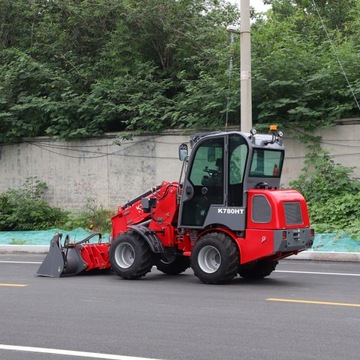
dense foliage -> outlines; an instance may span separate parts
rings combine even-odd
[[[322,232],[346,231],[350,235],[360,236],[360,180],[352,178],[353,169],[334,162],[327,152],[315,146],[307,156],[305,163],[306,165],[298,179],[290,183],[290,186],[295,188],[303,194],[307,201],[310,213],[311,220],[317,231]]]
[[[98,135],[108,131],[156,131],[172,128],[223,128],[228,108],[229,125],[239,124],[239,57],[235,55],[233,75],[231,81],[228,70],[231,45],[226,27],[239,21],[239,9],[222,0],[0,0],[0,142],[15,142],[23,138],[41,135],[69,139]],[[356,96],[360,91],[359,35],[360,3],[354,0],[266,0],[274,5],[266,17],[253,13],[252,31],[253,105],[254,123],[266,123],[276,121],[287,125],[301,121],[303,126],[308,128],[330,124],[338,118],[358,115]],[[236,40],[234,54],[239,53],[239,44]]]
[[[27,230],[38,230],[51,228],[65,220],[66,214],[60,209],[51,207],[43,198],[43,195],[47,188],[46,184],[40,181],[36,178],[28,178],[20,189],[10,189],[0,195],[0,231]]]
[[[19,189],[10,189],[0,194],[0,231],[14,231],[43,230],[56,228],[60,228],[64,230],[73,229],[80,227],[94,231],[104,233],[110,232],[111,228],[111,218],[113,212],[102,208],[93,203],[90,199],[85,208],[81,212],[77,211],[72,213],[55,207],[50,206],[44,198],[45,193],[47,189],[47,185],[36,177],[29,177]]]
[[[93,199],[88,199],[87,203],[84,209],[80,212],[78,210],[74,212],[68,212],[66,221],[62,222],[59,226],[63,229],[70,229],[83,228],[93,232],[99,232],[103,234],[111,232],[111,217],[114,216],[114,211],[106,209],[99,205],[95,203]]]

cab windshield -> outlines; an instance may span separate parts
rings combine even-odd
[[[280,150],[256,149],[254,149],[253,155],[251,163],[250,173],[250,177],[280,178],[281,173],[282,169],[284,155],[284,151]]]

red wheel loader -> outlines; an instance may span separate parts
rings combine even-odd
[[[112,219],[112,234],[110,243],[102,243],[100,234],[97,243],[90,243],[90,237],[77,243],[71,243],[67,237],[62,246],[60,233],[52,239],[49,252],[38,271],[37,275],[59,277],[102,269],[110,269],[123,279],[138,279],[146,275],[155,266],[164,274],[177,275],[191,267],[195,275],[204,283],[213,284],[226,283],[238,275],[245,278],[260,279],[270,275],[280,259],[296,254],[311,247],[314,239],[314,231],[311,227],[305,198],[298,192],[290,189],[280,189],[280,180],[284,159],[284,147],[281,133],[276,126],[271,126],[269,135],[259,135],[252,129],[251,133],[231,132],[221,132],[194,135],[190,142],[192,150],[189,156],[187,143],[179,146],[179,156],[183,163],[179,182],[165,182],[118,208],[118,212]]]

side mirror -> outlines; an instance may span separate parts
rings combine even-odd
[[[182,162],[183,161],[188,157],[188,147],[186,143],[182,143],[179,147],[179,158]]]

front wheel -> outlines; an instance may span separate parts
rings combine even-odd
[[[125,279],[138,279],[150,272],[152,265],[152,253],[146,241],[138,234],[134,232],[129,232],[118,235],[111,243],[109,254],[110,261],[112,268],[117,275]]]
[[[211,233],[199,239],[192,252],[191,261],[191,266],[195,275],[203,282],[209,284],[216,284],[228,282],[237,275],[239,264],[239,253],[238,248],[231,238],[221,233]]]

